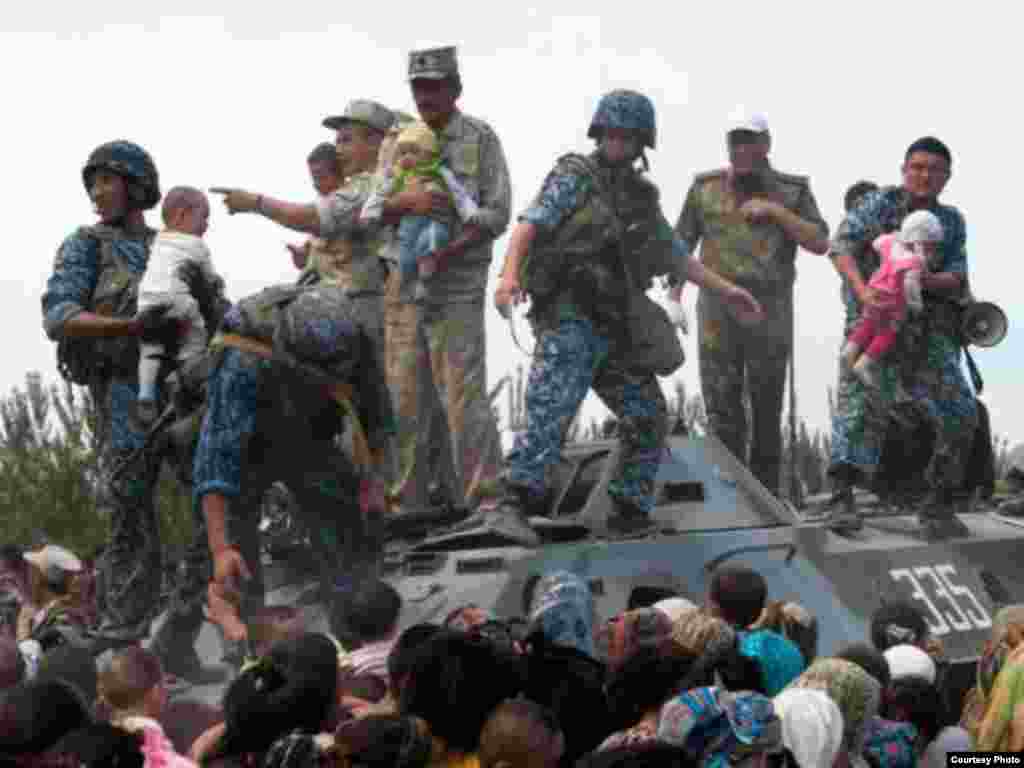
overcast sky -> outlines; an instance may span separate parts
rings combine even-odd
[[[93,146],[120,137],[141,143],[154,154],[165,190],[176,184],[237,186],[299,202],[313,199],[304,159],[314,144],[334,137],[319,123],[353,97],[368,97],[414,112],[405,77],[407,50],[425,45],[457,44],[464,85],[462,109],[494,126],[508,154],[516,211],[532,196],[555,157],[569,150],[587,150],[586,127],[600,94],[615,87],[637,88],[652,97],[657,111],[659,147],[649,156],[667,216],[674,223],[694,174],[723,165],[725,118],[738,103],[766,113],[773,135],[772,161],[779,170],[807,175],[830,228],[839,223],[843,191],[858,178],[896,184],[905,146],[923,134],[937,134],[954,154],[953,176],[943,197],[967,215],[970,274],[976,296],[999,303],[1010,315],[1010,335],[999,348],[977,352],[996,432],[1024,441],[1024,410],[1017,407],[1023,339],[1015,301],[1022,291],[1020,190],[1010,187],[1023,177],[1016,135],[1024,121],[1020,98],[1012,97],[1021,70],[1019,10],[997,2],[748,2],[656,5],[594,1],[537,5],[474,2],[368,3],[135,2],[31,3],[8,9],[0,36],[5,101],[2,150],[7,181],[0,189],[6,236],[0,315],[7,340],[0,392],[21,384],[28,369],[56,380],[55,349],[41,331],[39,298],[62,237],[93,218],[79,172]],[[796,371],[799,414],[814,427],[827,427],[826,387],[834,383],[842,320],[838,279],[826,259],[800,252],[796,288]],[[228,215],[216,202],[207,239],[233,299],[296,276],[284,244],[301,238],[261,218]],[[488,361],[491,384],[525,360],[491,304],[495,275],[504,252],[505,237],[498,241],[488,294]],[[691,392],[699,390],[694,334],[686,340],[688,361],[679,374]],[[692,326],[695,289],[685,297]]]

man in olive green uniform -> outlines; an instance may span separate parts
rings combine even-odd
[[[693,248],[701,241],[701,260],[706,267],[750,291],[764,307],[764,318],[753,324],[702,294],[698,302],[698,336],[702,389],[711,429],[771,493],[779,492],[781,452],[780,419],[788,358],[791,352],[793,327],[793,289],[797,245],[818,254],[827,253],[828,228],[820,213],[806,177],[784,174],[772,168],[767,158],[771,140],[766,120],[758,114],[735,114],[727,132],[730,167],[697,175],[689,191],[675,230]],[[753,424],[747,425],[743,397],[745,382],[749,393]]]
[[[429,405],[420,396],[435,389],[446,414],[458,482],[454,500],[475,508],[481,501],[494,496],[500,456],[497,428],[487,397],[484,297],[494,240],[506,230],[510,216],[511,190],[506,160],[499,138],[487,123],[463,113],[454,105],[463,91],[454,47],[411,52],[409,60],[409,79],[419,115],[440,139],[442,163],[450,168],[479,205],[479,213],[470,223],[454,225],[452,242],[437,252],[439,270],[423,283],[426,295],[418,311],[419,328],[406,324],[403,349],[390,358],[389,380],[410,382],[395,392],[402,440],[402,476],[408,476],[415,449],[429,423]],[[413,189],[396,194],[384,205],[382,222],[394,225],[405,215],[438,215],[451,217],[451,204],[446,195]],[[433,387],[415,385],[417,372],[429,366]]]
[[[384,227],[378,237],[381,258],[390,266],[384,297],[385,337],[385,372],[395,405],[398,428],[397,477],[390,490],[396,513],[414,515],[426,512],[434,502],[441,500],[450,502],[459,496],[453,492],[457,487],[447,420],[433,381],[422,318],[422,304],[401,301],[399,274],[399,244],[395,227]],[[416,120],[410,115],[394,109],[395,123],[381,147],[378,162],[378,180],[383,180],[385,170],[392,168],[397,137],[403,128]]]

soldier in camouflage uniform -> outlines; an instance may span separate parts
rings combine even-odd
[[[294,495],[297,513],[308,530],[324,596],[372,566],[377,554],[377,525],[384,506],[383,474],[394,427],[392,408],[370,329],[354,301],[339,285],[275,286],[237,303],[225,316],[221,332],[211,344],[216,363],[208,382],[207,405],[194,458],[192,478],[196,533],[185,559],[185,571],[173,596],[167,621],[154,638],[153,649],[174,668],[182,666],[176,659],[195,657],[194,643],[203,619],[202,609],[211,581],[219,595],[232,597],[240,606],[243,619],[263,602],[259,523],[263,496],[274,481],[282,481]],[[335,385],[340,383],[351,390],[346,396],[366,436],[373,462],[361,475],[335,443],[346,422]]]
[[[323,125],[336,131],[336,145],[344,184],[332,194],[313,204],[295,204],[240,190],[219,188],[214,190],[225,195],[225,203],[230,213],[254,212],[290,229],[315,235],[309,260],[317,266],[316,275],[319,280],[340,286],[351,299],[376,343],[378,359],[384,360],[383,289],[386,270],[379,257],[376,240],[358,223],[358,216],[372,188],[379,146],[394,122],[392,111],[371,100],[351,100],[341,115],[324,118]]]
[[[446,416],[457,482],[453,501],[472,507],[494,494],[501,453],[497,427],[487,396],[484,296],[494,240],[506,229],[510,215],[511,191],[508,169],[500,141],[490,125],[456,108],[462,89],[454,47],[410,52],[408,75],[420,118],[433,129],[441,144],[441,159],[481,207],[473,224],[455,223],[450,244],[436,253],[439,269],[425,285],[427,294],[415,313],[408,313],[390,333],[402,345],[389,357],[390,381],[405,383],[396,388],[395,395],[400,426],[403,489],[422,484],[421,447],[431,433],[434,397],[438,397]],[[406,190],[392,197],[383,207],[383,223],[393,225],[406,215],[436,215],[449,221],[455,218],[447,195],[419,190]],[[388,289],[389,306],[398,299],[398,270],[393,270]]]
[[[869,485],[878,467],[888,422],[894,410],[925,418],[935,430],[935,446],[926,477],[933,490],[918,514],[924,535],[932,537],[964,533],[963,524],[955,518],[956,489],[960,489],[978,420],[977,404],[961,370],[959,312],[956,303],[967,291],[966,225],[963,216],[956,208],[937,201],[950,176],[951,156],[945,144],[928,136],[913,143],[905,154],[902,185],[885,187],[864,197],[842,222],[831,245],[837,268],[845,278],[846,332],[858,322],[862,303],[873,300],[867,281],[880,264],[871,244],[877,236],[898,230],[905,215],[915,210],[928,210],[939,218],[945,235],[939,249],[942,267],[924,277],[925,312],[908,320],[901,331],[901,353],[888,356],[891,361],[880,369],[880,388],[867,389],[849,369],[841,365],[833,430],[830,474],[835,484],[836,524],[859,525],[852,503],[853,485]]]
[[[527,428],[509,455],[502,506],[477,524],[528,545],[536,537],[523,521],[524,513],[544,498],[547,471],[558,461],[565,432],[591,386],[619,419],[623,451],[622,461],[607,489],[616,510],[607,523],[613,531],[630,532],[648,527],[655,481],[667,433],[667,406],[654,370],[631,359],[631,349],[650,328],[630,330],[630,308],[643,297],[656,274],[671,274],[681,280],[689,279],[715,292],[739,311],[758,314],[761,308],[748,292],[726,281],[688,257],[688,246],[674,235],[661,210],[657,188],[634,166],[641,159],[646,170],[645,147],[655,147],[654,105],[641,93],[619,90],[605,95],[599,103],[587,134],[599,144],[591,156],[570,155],[560,158],[512,234],[495,302],[501,312],[522,298],[524,289],[532,298],[531,318],[538,341],[526,391]],[[682,362],[680,354],[669,366]]]
[[[99,637],[108,642],[130,642],[146,635],[159,596],[161,549],[153,496],[160,460],[148,456],[111,481],[109,471],[144,442],[144,433],[135,418],[139,337],[170,340],[160,336],[160,331],[176,331],[178,325],[162,319],[168,308],[159,306],[135,318],[138,283],[146,267],[154,231],[146,226],[143,212],[155,206],[160,198],[157,170],[147,151],[128,141],[115,141],[96,148],[83,169],[81,178],[98,214],[98,224],[77,229],[62,242],[42,299],[43,325],[47,336],[57,343],[60,372],[69,380],[88,387],[100,410],[99,441],[104,480],[99,490],[98,512],[110,520],[110,541],[99,567],[104,585],[104,607],[98,631]]]
[[[753,474],[771,493],[779,493],[782,445],[780,420],[787,365],[792,346],[794,265],[797,245],[818,254],[826,253],[828,231],[806,177],[780,173],[769,164],[770,135],[766,121],[760,115],[735,115],[726,134],[731,167],[697,175],[689,191],[675,231],[694,248],[701,240],[701,261],[708,267],[749,290],[765,308],[765,318],[757,324],[746,323],[726,311],[719,302],[701,297],[698,302],[698,337],[702,389],[711,430],[740,461],[748,463]],[[752,424],[747,424],[743,398],[745,384],[750,397]]]

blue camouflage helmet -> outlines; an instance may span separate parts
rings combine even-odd
[[[641,134],[644,146],[655,148],[656,133],[655,112],[653,104],[649,98],[638,92],[620,89],[609,92],[602,97],[598,104],[587,134],[589,138],[599,139],[602,129],[611,128],[636,131]]]
[[[157,204],[161,196],[158,173],[153,159],[141,146],[125,140],[119,140],[106,143],[94,149],[82,171],[83,182],[88,193],[91,186],[93,174],[100,169],[106,169],[125,178],[131,204],[143,210],[151,209]]]

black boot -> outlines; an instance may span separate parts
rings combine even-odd
[[[969,528],[956,516],[956,492],[943,488],[936,488],[926,497],[918,511],[917,515],[922,537],[928,540],[935,540],[962,537],[969,535]]]
[[[203,664],[195,648],[195,644],[204,619],[200,611],[187,614],[169,613],[164,623],[153,638],[150,648],[161,660],[165,673],[184,680],[194,685],[204,685],[220,683],[226,680],[227,674],[223,668]]]
[[[647,512],[634,505],[622,500],[612,497],[614,513],[607,518],[607,525],[610,532],[616,534],[624,536],[635,535],[641,535],[655,529],[656,525]]]
[[[833,493],[826,505],[823,523],[827,528],[838,531],[857,531],[863,529],[863,522],[854,497],[854,490],[859,474],[856,468],[848,464],[839,464],[832,473],[833,487]]]

